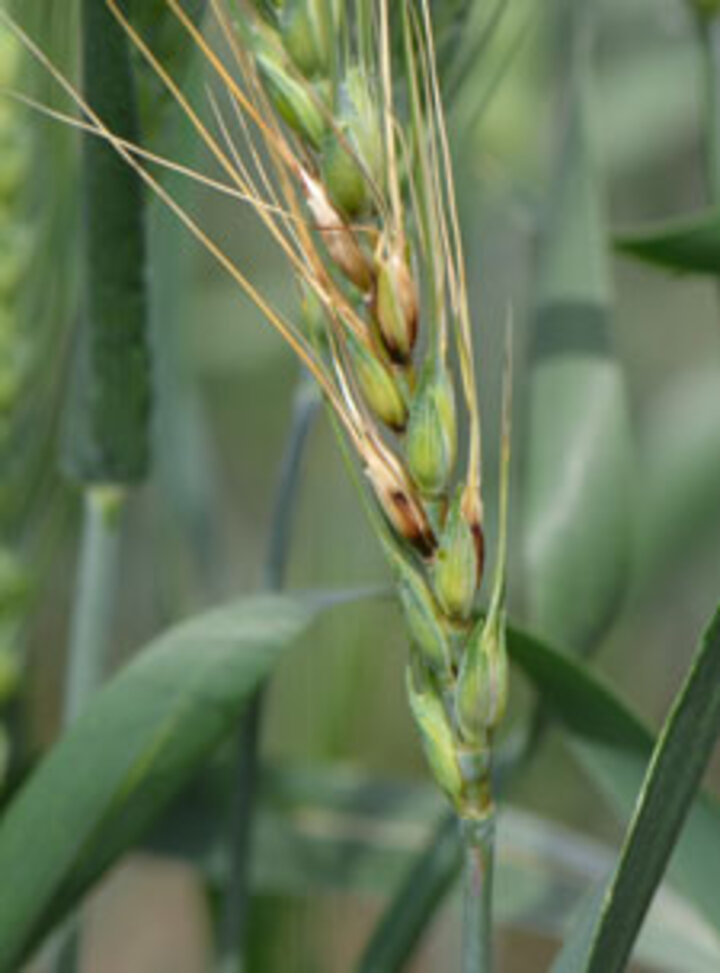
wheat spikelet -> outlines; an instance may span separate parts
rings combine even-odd
[[[464,259],[428,2],[361,0],[345,5],[326,0],[207,1],[209,31],[204,33],[178,0],[163,0],[167,10],[192,42],[215,87],[208,98],[211,121],[191,102],[164,61],[115,0],[105,1],[143,59],[186,117],[222,175],[213,179],[127,143],[109,128],[25,34],[21,39],[55,76],[84,115],[78,125],[110,143],[244,289],[314,375],[361,464],[378,510],[374,522],[395,572],[414,643],[407,677],[410,700],[433,773],[463,818],[479,818],[490,812],[489,768],[492,738],[505,709],[507,675],[504,633],[505,531],[503,527],[487,620],[477,620],[475,603],[485,570],[480,423]],[[162,184],[156,166],[173,168],[251,206],[298,278],[303,305],[296,322],[283,316]],[[509,458],[509,400],[503,430],[502,496],[506,499]]]

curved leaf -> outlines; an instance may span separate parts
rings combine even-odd
[[[654,738],[643,723],[618,698],[613,691],[584,667],[526,633],[511,629],[509,633],[509,650],[516,664],[520,666],[538,691],[550,712],[572,735],[573,750],[596,784],[622,817],[629,818],[633,812],[645,778],[647,765],[653,753]],[[701,794],[694,803],[670,866],[670,881],[720,931],[720,898],[717,894],[717,877],[720,873],[720,807],[714,799]],[[711,685],[706,692],[717,692],[717,685]]]
[[[584,949],[574,952],[573,965],[566,968],[591,973],[618,973],[625,969],[652,898],[661,880],[720,733],[720,609],[706,632],[686,682],[678,695],[655,748],[612,881],[600,904],[599,916],[591,924],[583,917]],[[709,881],[716,886],[718,872],[714,870],[710,850],[699,847],[701,868],[707,871]]]
[[[622,818],[631,816],[653,751],[654,737],[641,720],[617,696],[612,689],[571,658],[518,628],[508,629],[508,649],[513,660],[532,682],[546,708],[567,730],[573,749],[592,778]],[[442,825],[428,849],[420,856],[400,887],[388,913],[380,920],[362,969],[392,970],[396,961],[410,956],[421,934],[450,886],[453,868],[459,872],[460,856],[453,857],[451,838]],[[720,931],[720,904],[716,891],[716,877],[720,872],[720,809],[713,799],[701,794],[695,801],[671,868],[671,881],[715,928]],[[707,691],[716,690],[717,679]]]
[[[376,898],[390,895],[392,905],[408,907],[397,925],[382,917],[372,940],[352,969],[384,973],[402,968],[455,884],[462,856],[458,827],[440,792],[430,783],[377,778],[349,765],[303,766],[282,764],[266,768],[262,776],[253,862],[253,886],[259,894],[293,896],[341,894]],[[574,905],[610,871],[616,857],[611,846],[505,803],[498,821],[498,880],[496,914],[498,921],[549,937],[561,937],[574,919]],[[148,847],[156,852],[178,856],[203,870],[213,888],[222,888],[230,865],[219,844],[226,815],[227,784],[220,767],[195,779],[183,802],[174,802],[175,822],[166,821]],[[639,961],[668,973],[715,973],[720,965],[720,939],[677,897],[663,888],[652,910],[637,949]]]
[[[417,858],[402,884],[399,893],[391,901],[364,951],[357,968],[358,973],[380,973],[400,969],[407,962],[419,940],[459,874],[462,862],[462,849],[455,814],[449,813],[440,823],[427,846]]]
[[[320,609],[338,600],[309,595],[296,597],[258,597],[210,612],[169,630],[157,639],[91,700],[86,712],[52,750],[9,807],[0,825],[0,871],[3,887],[13,893],[0,896],[0,970],[10,972],[110,864],[138,838],[186,780],[234,726],[249,697],[281,657],[284,649],[306,629]]]
[[[619,251],[668,270],[681,272],[716,275],[720,274],[720,212],[713,210],[688,218],[678,219],[637,231],[626,231],[616,235],[615,246]]]

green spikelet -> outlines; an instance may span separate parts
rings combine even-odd
[[[446,369],[430,362],[424,371],[420,385],[413,401],[408,429],[407,448],[408,467],[416,483],[423,493],[429,497],[436,497],[446,489],[454,466],[457,450],[457,427],[454,394],[451,379]]]
[[[304,76],[311,79],[329,76],[332,66],[336,33],[336,25],[334,21],[334,12],[329,0],[287,0],[279,18],[280,30],[285,48],[293,62]]]
[[[322,352],[327,351],[329,345],[328,337],[326,312],[318,296],[309,286],[303,284],[300,317],[303,330],[315,348]]]
[[[402,431],[406,425],[408,412],[404,397],[392,370],[382,357],[362,343],[356,336],[348,331],[347,342],[357,379],[366,401],[375,415],[388,426],[397,431]]]
[[[470,616],[478,580],[477,548],[473,534],[462,510],[462,488],[458,490],[448,512],[446,525],[435,560],[433,575],[435,590],[439,601],[445,612],[452,618],[466,621]]]
[[[256,56],[257,66],[271,100],[281,118],[316,150],[320,148],[326,128],[326,122],[321,109],[306,85],[289,74],[279,57],[268,49]]]
[[[419,572],[401,558],[394,558],[399,592],[407,621],[412,637],[425,665],[444,681],[450,678],[452,665],[451,650],[443,622],[442,614],[428,586]]]
[[[461,803],[464,784],[456,751],[455,740],[442,703],[436,691],[428,680],[419,689],[410,667],[407,668],[406,683],[411,710],[420,734],[424,751],[436,782],[454,805]]]
[[[325,140],[322,163],[322,174],[333,203],[347,216],[356,217],[367,211],[372,201],[372,184],[381,188],[384,159],[381,125],[378,113],[378,93],[362,68],[351,68],[340,88],[339,105],[335,120],[336,130],[328,132]]]
[[[508,664],[506,644],[504,612],[496,609],[489,614],[486,620],[481,620],[469,638],[464,654],[456,692],[456,715],[464,737],[468,743],[479,745],[486,739],[488,734],[498,727],[506,711],[508,691]]]

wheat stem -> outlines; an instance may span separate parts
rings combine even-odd
[[[78,345],[78,367],[68,414],[66,460],[72,473],[84,484],[84,522],[75,607],[71,623],[70,652],[65,704],[65,721],[69,724],[76,718],[101,679],[107,653],[125,491],[123,486],[144,476],[148,462],[149,354],[146,342],[145,245],[144,206],[140,182],[107,145],[88,139],[83,146],[85,320]],[[121,138],[135,139],[137,122],[127,42],[102,5],[86,0],[83,6],[82,49],[86,100],[103,114]]]
[[[464,855],[464,875],[462,973],[491,973],[493,966],[492,943],[492,908],[496,828],[495,813],[492,807],[482,819],[461,822],[461,827]]]
[[[145,207],[141,182],[108,145],[88,137],[83,144],[82,184],[84,208],[83,239],[83,272],[84,316],[77,346],[76,370],[67,411],[65,464],[71,476],[83,485],[84,519],[65,688],[64,720],[67,727],[77,719],[103,678],[111,643],[113,611],[117,589],[118,560],[127,486],[145,477],[149,464],[150,358],[147,334]],[[128,43],[103,4],[82,0],[81,48],[84,98],[120,138],[132,141],[138,138],[137,105]],[[59,962],[74,966],[81,943],[81,926],[79,918],[68,925]]]
[[[89,698],[102,681],[112,620],[125,496],[124,492],[113,488],[91,487],[85,490],[82,539],[75,602],[72,616],[68,667],[65,695],[65,721],[68,726],[77,718]]]
[[[89,699],[102,682],[106,666],[111,635],[117,585],[122,522],[126,498],[125,492],[116,488],[90,487],[83,492],[83,524],[80,555],[75,590],[75,601],[72,614],[64,694],[63,721],[66,727],[71,726],[81,714]],[[57,953],[53,965],[55,973],[75,973],[79,968],[82,933],[80,917],[76,916],[59,932],[56,942]]]

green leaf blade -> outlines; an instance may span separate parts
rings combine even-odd
[[[508,634],[508,648],[513,661],[522,669],[540,694],[551,715],[567,730],[573,751],[593,781],[621,817],[629,817],[633,812],[653,750],[653,736],[644,724],[617,696],[614,692],[584,666],[527,633],[511,628]],[[720,808],[715,800],[701,793],[695,801],[670,865],[670,880],[715,928],[720,930],[720,904],[715,876],[720,875]]]
[[[664,873],[720,732],[720,610],[718,610],[704,637],[688,678],[678,695],[656,746],[612,883],[605,898],[601,920],[595,931],[587,967],[588,973],[613,973],[624,969],[652,899]],[[703,869],[717,890],[717,876],[708,860]]]
[[[706,274],[717,276],[720,272],[720,212],[710,211],[693,217],[676,219],[651,228],[621,233],[616,237],[615,246],[618,251],[663,269],[683,273]]]
[[[407,962],[429,923],[458,876],[462,862],[462,849],[457,821],[454,814],[450,813],[443,818],[432,838],[409,871],[401,887],[393,898],[366,946],[357,968],[358,973],[381,973],[402,968]]]
[[[93,699],[84,714],[52,751],[8,809],[0,826],[0,873],[13,894],[0,897],[0,971],[12,971],[88,887],[142,833],[203,760],[231,730],[253,692],[272,669],[289,643],[301,635],[327,601],[313,595],[296,598],[265,596],[217,610],[180,625],[157,639]]]

